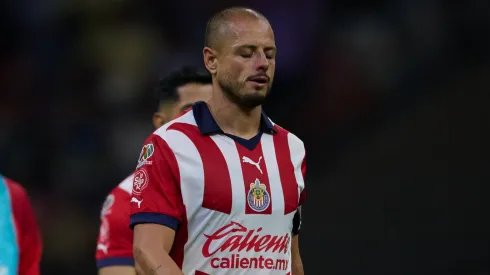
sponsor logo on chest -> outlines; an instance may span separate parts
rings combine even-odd
[[[281,236],[268,234],[262,232],[262,226],[255,229],[250,229],[237,222],[232,221],[217,230],[211,234],[204,234],[206,240],[202,248],[202,255],[209,260],[211,268],[216,269],[224,268],[257,269],[282,270],[288,270],[289,264],[290,234],[285,234]]]

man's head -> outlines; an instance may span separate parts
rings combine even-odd
[[[214,80],[228,99],[243,108],[250,109],[262,105],[271,88],[275,70],[275,64],[276,48],[273,30],[268,21],[263,15],[251,9],[235,7],[224,10],[213,16],[207,24],[203,53],[205,66],[212,75]]]
[[[184,67],[179,70],[172,73],[168,76],[160,80],[157,90],[158,102],[158,111],[154,113],[153,122],[155,128],[159,128],[164,124],[174,119],[182,112],[190,107],[194,103],[201,100],[208,100],[212,94],[212,80],[210,75],[207,71],[189,67]]]

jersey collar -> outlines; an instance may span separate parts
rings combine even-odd
[[[201,134],[206,135],[216,134],[220,133],[224,133],[220,128],[216,122],[209,109],[207,105],[204,101],[198,101],[193,105],[192,109],[196,122]],[[260,131],[264,133],[272,134],[276,133],[275,127],[263,111],[261,114]]]

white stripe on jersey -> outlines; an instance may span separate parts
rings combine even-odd
[[[133,173],[124,180],[118,185],[118,187],[126,192],[131,195],[132,193],[133,181],[134,177],[134,173]]]
[[[288,132],[288,142],[290,150],[291,160],[293,164],[295,177],[298,184],[298,201],[302,190],[304,189],[304,180],[301,168],[302,163],[305,157],[305,150],[303,142],[296,136]]]
[[[284,195],[280,177],[279,171],[273,139],[273,136],[269,135],[263,135],[261,139],[262,150],[264,157],[264,161],[268,172],[269,184],[271,189],[273,200],[273,212],[278,211],[282,211],[284,214]]]

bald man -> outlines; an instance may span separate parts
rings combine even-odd
[[[208,23],[203,54],[205,66],[212,76],[213,91],[211,100],[198,102],[189,111],[155,131],[146,141],[144,146],[149,154],[138,165],[133,182],[130,224],[134,231],[134,255],[137,273],[146,275],[169,274],[215,275],[254,274],[300,275],[304,274],[298,246],[298,232],[301,220],[300,208],[305,199],[305,150],[303,142],[293,134],[272,122],[262,110],[262,105],[271,88],[275,70],[276,47],[273,31],[267,19],[256,11],[245,8],[231,8],[214,15]]]

